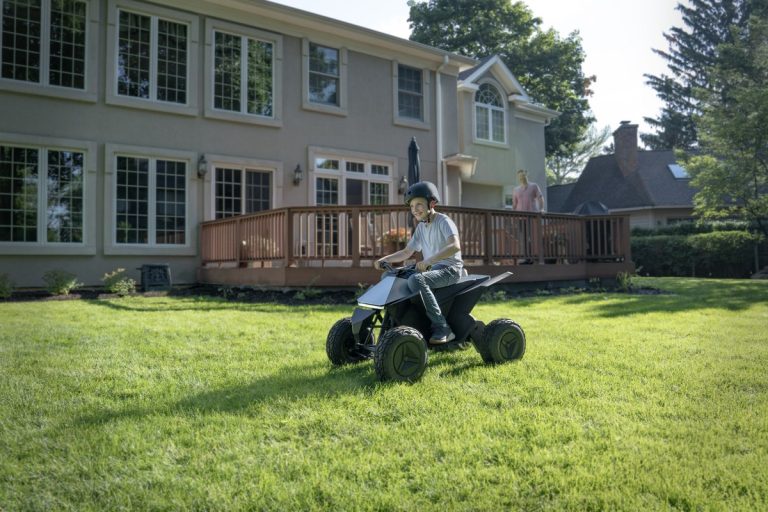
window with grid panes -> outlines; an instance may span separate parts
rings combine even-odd
[[[317,256],[333,256],[338,255],[339,247],[339,218],[337,214],[327,213],[316,214],[316,230],[315,234],[316,238],[315,248]],[[321,177],[316,178],[316,205],[339,205],[339,183],[337,179]]]
[[[186,182],[187,166],[185,162],[144,157],[124,156],[116,156],[115,239],[118,244],[167,245],[183,245],[186,241],[186,221],[187,187]]]
[[[402,65],[398,65],[398,112],[399,116],[418,120],[423,120],[423,91],[422,70]]]
[[[389,166],[377,164],[372,164],[371,167],[371,173],[375,175],[389,176]]]
[[[187,24],[123,10],[119,10],[117,81],[117,95],[178,104],[187,104],[188,36],[188,28]]]
[[[83,243],[84,175],[84,153],[60,149],[10,146],[0,145],[0,242],[65,243]],[[41,217],[45,224],[40,226]]]
[[[309,45],[309,101],[315,103],[338,106],[340,102],[340,97],[339,50],[311,43]]]
[[[214,31],[214,108],[222,110],[268,117],[273,117],[273,57],[274,45],[270,42],[255,39],[219,31]],[[247,83],[241,83],[244,76]]]
[[[88,2],[83,0],[2,0],[2,25],[0,29],[2,33],[0,56],[0,76],[3,78],[73,89],[85,90],[87,23]]]
[[[271,208],[271,172],[248,169],[234,168],[223,168],[217,167],[215,173],[215,218],[222,218],[251,213],[267,210]]]
[[[506,115],[501,94],[493,85],[485,83],[481,85],[475,95],[476,133],[477,139],[485,140],[495,142],[504,143],[506,139],[505,132],[505,119]]]
[[[346,164],[346,168],[347,172],[361,173],[365,173],[365,163],[361,162],[347,161]]]
[[[370,182],[369,185],[369,204],[374,205],[384,205],[388,204],[389,200],[389,184],[376,182]]]

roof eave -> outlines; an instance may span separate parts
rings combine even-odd
[[[202,0],[201,3],[238,10],[277,21],[288,26],[323,33],[337,37],[342,31],[345,39],[365,45],[377,47],[422,60],[435,63],[437,67],[444,63],[445,57],[449,57],[447,64],[461,70],[477,65],[478,60],[391,35],[314,13],[264,0]],[[176,4],[189,9],[189,0],[166,0],[165,3]],[[289,35],[301,36],[301,29]]]

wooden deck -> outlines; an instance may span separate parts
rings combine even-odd
[[[381,273],[373,268],[373,261],[404,246],[410,235],[410,215],[401,205],[392,206],[284,208],[202,223],[201,242],[202,265],[198,272],[198,281],[202,283],[237,286],[294,287],[353,287],[378,281]],[[634,271],[630,250],[629,216],[581,216],[443,207],[439,210],[451,216],[459,229],[465,265],[470,273],[495,275],[505,270],[513,271],[513,282],[583,281],[592,278],[615,278],[617,273]]]

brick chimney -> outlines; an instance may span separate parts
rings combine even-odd
[[[630,124],[630,121],[621,121],[619,128],[613,132],[614,142],[614,155],[618,165],[623,175],[627,176],[638,168],[638,124]]]

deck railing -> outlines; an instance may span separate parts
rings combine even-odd
[[[410,236],[412,221],[409,212],[399,205],[386,206],[329,206],[285,208],[205,222],[201,226],[201,252],[203,265],[224,264],[235,266],[256,265],[274,267],[333,265],[329,262],[343,262],[350,266],[370,266],[370,262],[405,246]],[[467,265],[538,263],[573,263],[583,261],[626,261],[630,260],[629,221],[627,215],[579,216],[563,214],[543,214],[455,207],[443,207],[439,210],[449,215],[458,226],[464,260]]]

